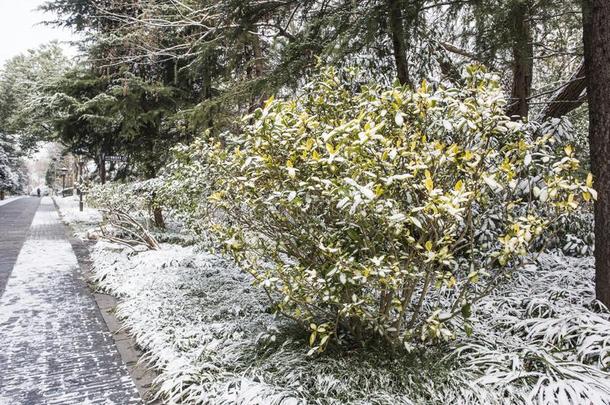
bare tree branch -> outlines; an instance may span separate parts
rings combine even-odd
[[[539,121],[544,121],[553,118],[558,118],[567,114],[582,105],[586,98],[584,94],[586,88],[585,75],[585,66],[583,60],[574,74],[571,76],[570,80],[559,88],[555,92],[546,103],[547,105],[543,110],[538,118]]]

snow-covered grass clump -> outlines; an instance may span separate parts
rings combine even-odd
[[[439,403],[550,403],[610,403],[610,314],[594,300],[592,263],[590,259],[574,259],[548,254],[516,275],[510,283],[483,300],[475,309],[476,322],[473,336],[460,335],[457,340],[443,346],[418,348],[410,353],[389,353],[382,347],[336,349],[331,346],[323,355],[307,356],[308,348],[302,343],[308,335],[288,320],[274,316],[263,291],[251,285],[251,278],[222,257],[196,251],[192,248],[165,244],[161,250],[137,253],[113,244],[98,242],[93,252],[95,278],[100,288],[119,297],[117,313],[147,353],[147,360],[159,370],[159,394],[166,403],[211,404],[373,403],[382,404]]]
[[[514,274],[514,280],[481,302],[477,309],[476,336],[458,343],[455,352],[466,372],[484,372],[478,382],[499,395],[506,395],[517,403],[603,404],[610,403],[610,316],[607,309],[594,299],[594,271],[592,258],[570,258],[559,255],[545,254],[538,258],[535,265],[526,266],[523,270]]]
[[[67,196],[65,197],[57,196],[53,198],[59,209],[63,221],[71,226],[77,236],[83,236],[90,228],[95,227],[102,221],[102,214],[96,209],[90,207],[85,202],[82,213],[79,208],[79,196]]]

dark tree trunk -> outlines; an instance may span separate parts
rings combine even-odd
[[[165,224],[162,205],[157,199],[156,193],[153,191],[151,202],[152,207],[153,219],[155,226],[164,230],[166,226]]]
[[[102,185],[105,184],[106,180],[106,167],[104,157],[105,159],[104,153],[101,153],[98,167],[99,169],[100,180]]]
[[[254,67],[255,77],[259,78],[263,77],[264,71],[264,58],[260,38],[257,30],[252,36],[252,46],[254,58]]]
[[[156,227],[163,229],[165,228],[165,224],[163,214],[162,208],[156,205],[153,209],[153,219]]]
[[[585,64],[582,62],[575,73],[571,76],[570,80],[555,92],[551,97],[547,105],[539,118],[540,121],[544,121],[551,118],[559,118],[567,114],[582,105],[586,98],[583,94],[586,88],[585,73]]]
[[[264,74],[264,68],[265,62],[260,38],[256,29],[251,38],[252,49],[254,60],[254,77],[257,79],[261,79]],[[252,105],[255,109],[263,106],[265,99],[267,98],[264,90],[260,84],[257,84],[258,90],[253,96]]]
[[[412,85],[410,78],[408,64],[406,54],[407,49],[405,32],[404,31],[401,4],[401,0],[387,0],[389,26],[392,42],[394,58],[397,71],[397,75],[399,82],[403,85]]]
[[[153,221],[156,227],[163,229],[165,228],[165,224],[163,212],[162,205],[158,200],[156,193],[153,191],[151,196],[149,208],[152,212]],[[145,175],[146,179],[152,179],[156,177],[157,168],[152,164],[147,165],[145,171]],[[151,149],[151,156],[154,155],[154,150]]]
[[[212,74],[211,70],[214,63],[213,58],[206,54],[204,56],[205,64],[201,73],[201,78],[202,82],[200,95],[202,100],[206,101],[212,99],[213,95],[212,80]],[[213,118],[213,114],[210,110],[211,107],[208,107],[207,110],[205,120],[202,124],[203,124],[203,129],[213,128],[214,123]],[[190,134],[187,140],[190,141]]]
[[[508,110],[508,116],[517,116],[520,118],[527,118],[529,110],[529,99],[531,92],[533,69],[533,45],[530,19],[529,4],[525,1],[514,1],[512,6],[511,15],[511,26],[513,57],[513,63],[512,70],[513,76],[511,98],[511,104]]]
[[[435,54],[435,58],[440,68],[442,76],[453,83],[460,83],[462,80],[460,69],[453,63],[451,59],[447,54],[446,48],[441,45],[438,45]]]
[[[583,14],[583,35],[584,41],[587,90],[589,109],[589,136],[591,159],[591,167],[597,193],[597,200],[595,204],[595,241],[596,293],[597,298],[610,308],[610,0],[582,0]]]

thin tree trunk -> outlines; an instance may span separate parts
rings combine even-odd
[[[205,63],[201,75],[202,81],[201,96],[202,100],[206,101],[212,99],[213,95],[212,88],[212,75],[211,70],[214,63],[212,57],[208,55],[204,56]],[[207,114],[207,118],[203,125],[203,130],[213,127],[214,124],[213,113],[209,106],[206,113]]]
[[[451,59],[447,54],[447,50],[442,44],[437,45],[435,54],[436,60],[440,68],[442,76],[448,80],[454,83],[458,83],[462,80],[460,69],[455,65]]]
[[[583,35],[584,41],[587,90],[589,109],[589,138],[591,158],[591,167],[596,189],[598,194],[595,204],[595,237],[596,297],[610,308],[610,0],[582,0],[583,16]]]
[[[265,62],[260,38],[257,30],[252,36],[252,47],[254,59],[254,75],[257,79],[261,79],[264,74],[264,70]],[[254,95],[255,99],[254,101],[255,107],[259,107],[263,105],[264,100],[266,99],[266,95],[262,87],[258,87],[260,88],[260,93]]]
[[[73,163],[74,171],[73,170],[72,185],[72,190],[73,188],[72,195],[74,196],[78,195],[77,181],[78,182],[80,182],[80,178],[78,177],[79,171],[79,164],[77,160],[75,159]]]
[[[397,71],[397,75],[399,82],[403,85],[412,85],[410,78],[408,64],[406,54],[406,38],[403,25],[403,18],[400,0],[387,0],[389,27],[391,35],[395,63]]]
[[[101,153],[98,167],[99,169],[100,180],[102,185],[105,184],[106,180],[106,170],[104,157],[104,153]]]
[[[160,228],[161,229],[165,229],[166,226],[164,220],[162,208],[158,206],[153,207],[153,219],[156,227]]]
[[[252,45],[254,57],[255,77],[260,79],[263,75],[264,71],[264,58],[260,38],[258,32],[255,32],[252,36]]]
[[[529,111],[529,98],[531,93],[533,70],[533,45],[528,1],[514,1],[511,12],[513,49],[513,70],[512,90],[511,94],[512,98],[512,103],[508,111],[508,116],[517,116],[520,118],[527,118]]]

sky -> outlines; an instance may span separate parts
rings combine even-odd
[[[45,2],[45,0],[0,0],[0,65],[3,65],[6,60],[12,57],[52,40],[67,41],[75,39],[74,35],[70,31],[41,25],[38,23],[53,17],[34,10],[39,6]],[[62,46],[66,49],[66,55],[72,56],[76,54],[76,50],[66,44]]]

